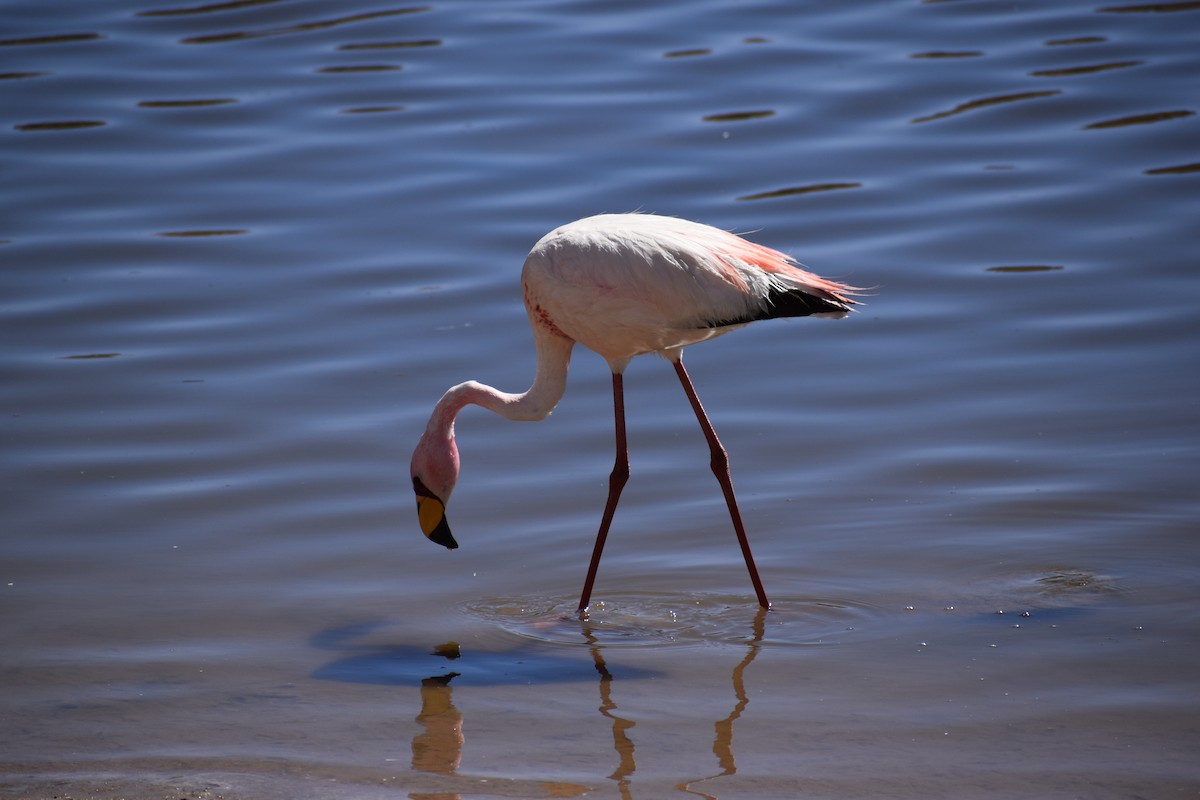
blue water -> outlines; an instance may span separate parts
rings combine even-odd
[[[462,797],[1195,797],[1197,790],[1200,544],[1197,222],[1200,205],[1199,3],[862,2],[858,3],[375,2],[77,3],[5,2],[0,35],[0,793],[7,796]],[[525,253],[545,231],[587,214],[636,210],[681,216],[738,231],[871,292],[849,318],[766,321],[686,351],[686,364],[729,454],[747,527],[774,611],[758,614],[701,435],[667,362],[643,357],[625,372],[632,478],[616,515],[588,620],[572,615],[605,496],[613,445],[610,377],[602,359],[578,349],[564,400],[549,420],[525,425],[467,408],[457,423],[464,468],[448,513],[462,549],[449,553],[425,541],[416,525],[407,462],[434,402],[448,386],[471,377],[513,392],[528,387],[535,365],[517,277]]]

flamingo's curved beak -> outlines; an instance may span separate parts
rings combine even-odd
[[[418,515],[421,528],[426,537],[435,543],[443,546],[450,550],[457,549],[458,545],[451,532],[445,514],[445,504],[422,483],[419,478],[413,477],[413,483],[416,496]]]

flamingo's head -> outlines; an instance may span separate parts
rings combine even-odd
[[[458,547],[446,520],[445,508],[456,483],[459,471],[459,457],[452,430],[448,436],[431,437],[428,431],[421,439],[412,457],[411,472],[413,487],[416,497],[418,516],[422,531],[431,541],[452,550]]]

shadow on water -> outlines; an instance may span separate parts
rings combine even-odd
[[[604,654],[608,632],[602,624],[584,617],[574,620],[590,658],[585,660],[553,653],[553,643],[524,643],[512,649],[496,652],[466,651],[455,641],[429,647],[363,643],[384,624],[376,621],[328,629],[311,637],[314,648],[351,652],[314,672],[313,677],[323,680],[417,686],[421,708],[415,719],[420,729],[411,742],[412,770],[438,779],[434,794],[417,793],[410,796],[452,798],[478,789],[477,783],[494,779],[459,774],[465,745],[464,712],[455,704],[454,686],[524,684],[598,680],[598,713],[610,727],[616,767],[606,777],[615,782],[621,798],[632,798],[632,779],[637,768],[633,710],[620,708],[620,686],[628,681],[664,677],[660,672],[623,666],[611,668]],[[743,645],[746,651],[731,671],[730,712],[713,721],[712,751],[718,771],[678,782],[676,790],[708,799],[716,796],[697,788],[704,783],[737,773],[733,727],[750,703],[744,676],[764,644],[767,610],[758,607]],[[563,797],[583,795],[595,788],[564,781],[543,781],[541,787],[550,796]]]
[[[372,621],[323,631],[312,638],[311,643],[319,649],[340,651],[347,655],[320,668],[312,675],[317,679],[392,686],[418,685],[426,679],[457,680],[459,684],[484,686],[571,683],[590,679],[591,669],[586,662],[569,654],[557,653],[546,645],[528,641],[504,651],[465,650],[453,641],[429,647],[412,644],[369,643],[364,640],[384,626],[383,622]],[[653,673],[643,672],[634,677],[650,677]]]

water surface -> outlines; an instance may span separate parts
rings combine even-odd
[[[1200,654],[1196,224],[1200,184],[1197,4],[949,2],[788,3],[388,2],[68,3],[8,2],[0,42],[0,146],[5,166],[0,235],[0,795],[16,797],[788,797],[1195,797]],[[464,470],[449,513],[462,549],[448,554],[419,535],[408,485],[408,456],[438,395],[467,377],[522,391],[535,367],[517,279],[524,254],[545,231],[586,214],[632,210],[678,215],[746,233],[828,275],[874,289],[854,316],[762,322],[687,351],[687,366],[730,455],[743,513],[774,610],[759,613],[694,419],[667,363],[640,358],[625,373],[632,469],[586,620],[573,615],[613,461],[610,379],[602,359],[578,350],[564,401],[548,421],[521,425],[469,408],[457,423]]]

